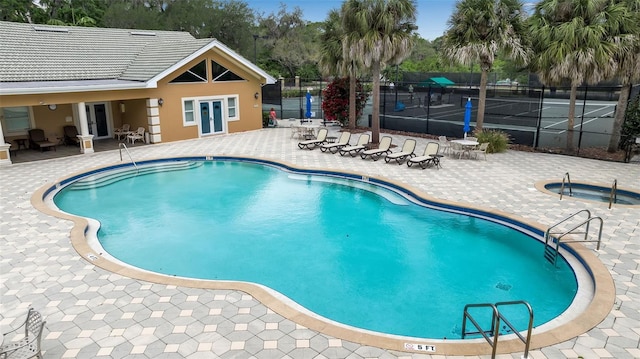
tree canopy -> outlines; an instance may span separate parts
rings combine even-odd
[[[443,39],[443,54],[449,61],[469,66],[475,63],[480,64],[481,78],[476,125],[476,130],[481,130],[483,125],[488,73],[491,71],[499,53],[518,62],[527,63],[529,58],[528,47],[525,41],[525,20],[522,2],[518,0],[462,0],[456,4],[456,9],[449,21],[449,27]]]

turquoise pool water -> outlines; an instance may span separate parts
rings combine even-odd
[[[143,269],[169,275],[206,279],[248,281],[268,286],[317,314],[351,326],[386,333],[427,338],[459,338],[463,309],[466,304],[524,300],[533,306],[536,326],[555,318],[569,306],[577,291],[575,274],[563,259],[556,268],[543,259],[543,244],[521,231],[480,218],[425,207],[389,190],[360,181],[285,171],[273,166],[235,161],[205,161],[190,165],[181,170],[100,179],[91,177],[67,186],[55,195],[54,202],[62,211],[100,220],[99,240],[104,249],[117,259]],[[525,329],[529,314],[513,312],[507,317],[520,328]]]

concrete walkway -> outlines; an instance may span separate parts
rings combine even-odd
[[[245,293],[237,291],[184,288],[139,281],[102,270],[81,258],[69,243],[70,222],[46,215],[33,208],[30,201],[34,190],[63,176],[120,161],[117,150],[13,165],[0,168],[0,331],[5,332],[21,321],[30,305],[41,311],[47,320],[42,345],[46,358],[431,358],[455,358],[451,356],[432,356],[392,351],[361,345],[313,331],[284,318]],[[565,172],[570,172],[572,180],[610,184],[616,179],[619,186],[640,190],[640,165],[606,162],[565,156],[511,151],[488,155],[487,161],[444,159],[442,170],[416,168],[367,160],[298,149],[287,128],[278,128],[165,144],[142,146],[130,150],[136,160],[185,155],[233,155],[261,157],[305,167],[345,170],[406,183],[430,196],[499,210],[550,226],[583,208],[604,219],[603,245],[597,255],[611,272],[617,289],[616,302],[608,317],[594,329],[572,340],[530,352],[530,358],[640,358],[640,208],[616,207],[609,211],[606,205],[568,199],[561,201],[534,188],[534,182],[561,178]],[[427,140],[418,138],[417,154],[422,152]],[[522,352],[497,356],[501,358],[520,358]],[[405,137],[393,136],[393,143],[401,145]]]

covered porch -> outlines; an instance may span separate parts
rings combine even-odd
[[[126,99],[68,103],[62,100],[55,101],[57,104],[39,103],[35,105],[28,102],[0,108],[0,115],[2,122],[0,129],[0,151],[0,164],[20,163],[109,150],[118,148],[118,142],[125,142],[129,147],[133,146],[126,137],[138,130],[135,146],[159,141],[159,135],[148,133],[150,129],[159,132],[158,99],[138,98],[136,99]],[[35,129],[39,131],[41,139],[44,143],[32,141],[32,133]],[[126,124],[128,131],[117,133]],[[141,127],[145,132],[140,133]],[[70,134],[67,128],[71,128]]]
[[[18,150],[11,149],[11,162],[15,164],[29,162],[59,158],[81,155],[81,154],[77,146],[69,146],[62,144],[57,145],[55,150],[41,151],[27,148]],[[94,152],[102,152],[112,150],[116,150],[119,148],[119,144],[123,142],[122,140],[110,139],[93,140]],[[146,144],[137,141],[133,144],[126,142],[124,142],[128,148],[146,146]],[[127,156],[124,152],[122,156]]]

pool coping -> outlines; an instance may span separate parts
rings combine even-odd
[[[560,194],[549,190],[544,187],[550,184],[561,183],[563,182],[556,179],[552,180],[542,180],[534,183],[535,188],[541,192],[550,195],[560,198]],[[607,207],[609,203],[600,201],[592,200],[583,198],[564,195],[561,200],[566,200],[590,203],[591,204],[596,204]],[[585,181],[572,181],[571,183],[583,186],[587,186],[603,188],[611,188],[605,184]],[[635,208],[640,209],[640,205],[635,205],[613,203],[612,208],[618,207],[631,208],[631,209]],[[632,192],[630,193],[640,194],[638,190],[625,187],[618,187],[616,188],[621,191]]]
[[[435,346],[436,350],[428,353],[436,355],[485,355],[491,353],[491,348],[483,339],[463,340],[444,340],[407,337],[373,332],[343,325],[314,315],[282,300],[282,296],[261,285],[245,282],[202,280],[167,276],[145,271],[113,262],[95,252],[85,237],[90,224],[87,219],[61,212],[49,207],[44,200],[50,192],[60,186],[86,174],[100,172],[110,168],[129,167],[130,163],[118,163],[71,174],[53,183],[46,184],[35,191],[31,197],[31,204],[40,212],[75,223],[70,232],[70,240],[77,253],[90,263],[103,269],[126,277],[149,282],[195,288],[243,291],[251,295],[270,309],[286,318],[306,327],[337,338],[365,345],[404,352],[427,353],[405,347],[407,343]],[[615,299],[615,286],[612,277],[604,265],[590,249],[579,243],[572,243],[564,245],[578,260],[584,264],[593,281],[594,291],[592,300],[581,314],[567,322],[539,333],[534,329],[532,336],[530,349],[546,347],[574,338],[592,329],[605,319],[613,307]],[[395,181],[377,177],[366,176],[353,172],[314,168],[304,168],[277,161],[254,157],[205,155],[170,157],[147,160],[142,163],[162,162],[172,160],[232,160],[254,162],[278,166],[301,173],[314,174],[342,174],[347,178],[362,178],[375,183],[397,188],[427,203],[435,203],[451,209],[463,208],[475,213],[487,214],[528,226],[533,230],[545,232],[546,226],[505,212],[434,198],[409,185]],[[500,337],[497,353],[511,353],[523,351],[524,345],[513,335]]]

